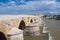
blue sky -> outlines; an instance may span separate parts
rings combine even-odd
[[[33,14],[37,13],[48,14],[60,14],[60,0],[0,0],[0,15],[3,14],[13,14],[11,15],[16,14]]]

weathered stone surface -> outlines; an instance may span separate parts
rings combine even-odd
[[[22,34],[18,34],[16,35],[12,35],[8,37],[8,40],[23,40],[23,38]]]
[[[23,31],[19,29],[18,29],[15,27],[14,27],[9,31],[8,36],[8,40],[23,40]]]
[[[41,35],[40,34],[40,32],[39,27],[32,27],[34,26],[26,28],[25,33],[25,35],[37,36]]]
[[[27,29],[27,28],[26,26],[28,26],[28,27],[32,25],[29,24],[32,24],[33,26],[36,25],[40,26],[42,23],[41,17],[37,15],[1,15],[0,18],[0,31],[5,32],[3,33],[7,36],[9,33],[10,37],[14,38],[12,37],[14,37],[13,34],[17,34],[14,36],[19,35],[20,35],[19,32],[20,34],[19,30],[14,29],[14,31],[12,30],[11,29],[15,27],[18,29],[21,21],[23,20],[25,23],[26,27],[25,25],[25,27],[26,29],[22,30],[24,31],[27,30],[27,33],[30,33],[29,36],[30,34],[33,35],[39,35],[39,30],[36,29],[39,29],[35,27],[31,27]],[[32,22],[29,21],[33,20],[32,21]],[[18,38],[17,36],[16,39]],[[33,24],[34,24],[35,25],[33,25]],[[32,30],[33,30],[33,31],[32,32]],[[12,31],[12,32],[11,33],[11,31]],[[17,32],[16,33],[16,31],[17,31]],[[29,31],[30,31],[31,32],[29,32]]]

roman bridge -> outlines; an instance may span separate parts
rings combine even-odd
[[[0,35],[1,33],[3,35],[4,33],[4,37],[7,38],[7,35],[12,28],[15,27],[19,29],[24,30],[28,27],[33,26],[37,26],[37,27],[41,26],[42,22],[42,16],[41,15],[37,16],[39,15],[0,15]],[[3,37],[2,36],[2,38],[3,38]]]

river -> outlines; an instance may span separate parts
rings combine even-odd
[[[51,35],[53,40],[60,40],[60,20],[49,19],[45,18],[44,21],[46,25],[44,25],[48,28],[45,30],[48,30]]]

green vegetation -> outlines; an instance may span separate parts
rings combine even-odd
[[[58,20],[60,20],[60,15],[57,15],[55,19]]]

